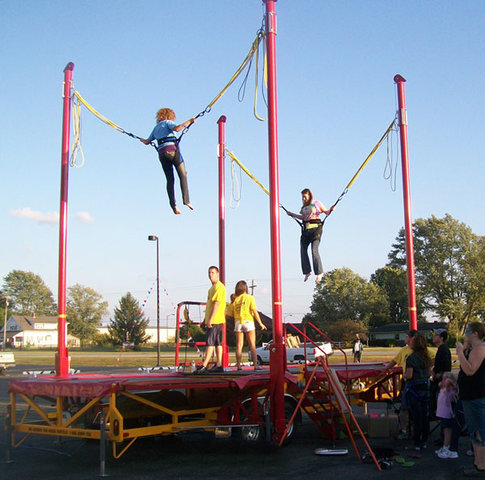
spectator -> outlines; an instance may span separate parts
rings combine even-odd
[[[435,329],[433,337],[433,342],[437,349],[432,372],[432,379],[430,385],[430,419],[434,418],[436,415],[437,400],[439,389],[439,385],[445,372],[451,372],[451,353],[446,343],[448,336],[446,329]]]
[[[429,432],[428,410],[429,392],[429,378],[432,361],[428,353],[426,338],[420,334],[416,334],[413,338],[410,344],[412,352],[408,357],[406,361],[406,368],[404,376],[407,381],[405,393],[413,421],[413,439],[416,450],[420,450],[426,448]]]
[[[464,346],[460,341],[456,345],[456,350],[460,364],[458,383],[459,388],[469,434],[472,438],[474,454],[474,463],[472,468],[466,468],[464,472],[465,476],[485,477],[485,343],[485,326],[480,322],[471,322],[465,330],[466,341]]]
[[[455,375],[449,372],[442,374],[442,379],[439,385],[440,389],[437,401],[437,406],[436,415],[440,420],[440,424],[443,436],[443,447],[435,452],[440,459],[455,459],[459,456],[457,451],[460,428],[457,421],[454,406],[458,401],[457,380]]]
[[[363,350],[363,345],[359,335],[360,334],[356,334],[356,338],[353,343],[353,359],[354,363],[360,363],[361,361],[362,354]]]

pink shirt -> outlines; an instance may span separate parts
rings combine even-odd
[[[304,221],[314,220],[318,219],[321,214],[327,208],[319,201],[317,200],[312,203],[301,208],[300,212],[302,216]]]
[[[449,419],[454,417],[452,406],[452,402],[456,396],[456,391],[453,389],[448,390],[441,388],[438,396],[437,405],[436,416],[445,419]]]

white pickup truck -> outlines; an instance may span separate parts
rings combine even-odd
[[[9,367],[11,366],[15,366],[15,363],[14,354],[10,352],[0,352],[0,373],[1,373]]]
[[[306,348],[306,360],[311,362],[315,361],[316,357],[323,354],[321,350],[327,355],[331,355],[333,351],[331,343],[319,343],[317,348],[312,343],[307,343]],[[305,361],[305,351],[304,344],[300,344],[299,348],[293,347],[286,347],[287,363],[299,363]],[[269,363],[270,361],[270,351],[272,344],[272,340],[268,343],[265,343],[256,349],[257,358],[258,364]],[[251,361],[251,351],[248,352],[249,357],[249,361]]]

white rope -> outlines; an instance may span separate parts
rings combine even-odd
[[[78,99],[74,96],[72,97],[73,107],[72,111],[73,131],[74,139],[70,161],[70,165],[76,168],[80,168],[84,165],[85,161],[84,154],[82,149],[81,140],[81,105]],[[79,152],[81,160],[78,164],[77,158]]]

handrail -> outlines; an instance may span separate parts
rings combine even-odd
[[[351,391],[350,385],[350,381],[348,371],[348,366],[347,355],[343,349],[339,346],[323,332],[316,326],[311,322],[306,322],[302,333],[296,326],[292,324],[293,327],[303,335],[305,342],[305,362],[306,360],[306,339],[307,339],[318,348],[325,354],[325,358],[328,363],[327,355],[324,351],[309,338],[306,332],[308,326],[312,328],[321,335],[335,348],[343,353],[345,362],[346,382],[347,391],[347,395],[350,395]]]
[[[179,367],[179,354],[181,342],[180,341],[180,327],[183,322],[180,321],[180,312],[182,308],[187,305],[206,305],[206,302],[182,301],[177,304],[176,319],[176,332],[175,341],[176,345],[175,354],[175,365]],[[201,345],[205,345],[205,342],[194,342],[193,344],[194,346]],[[194,325],[199,325],[203,322],[193,322]],[[185,343],[188,344],[188,342]]]

